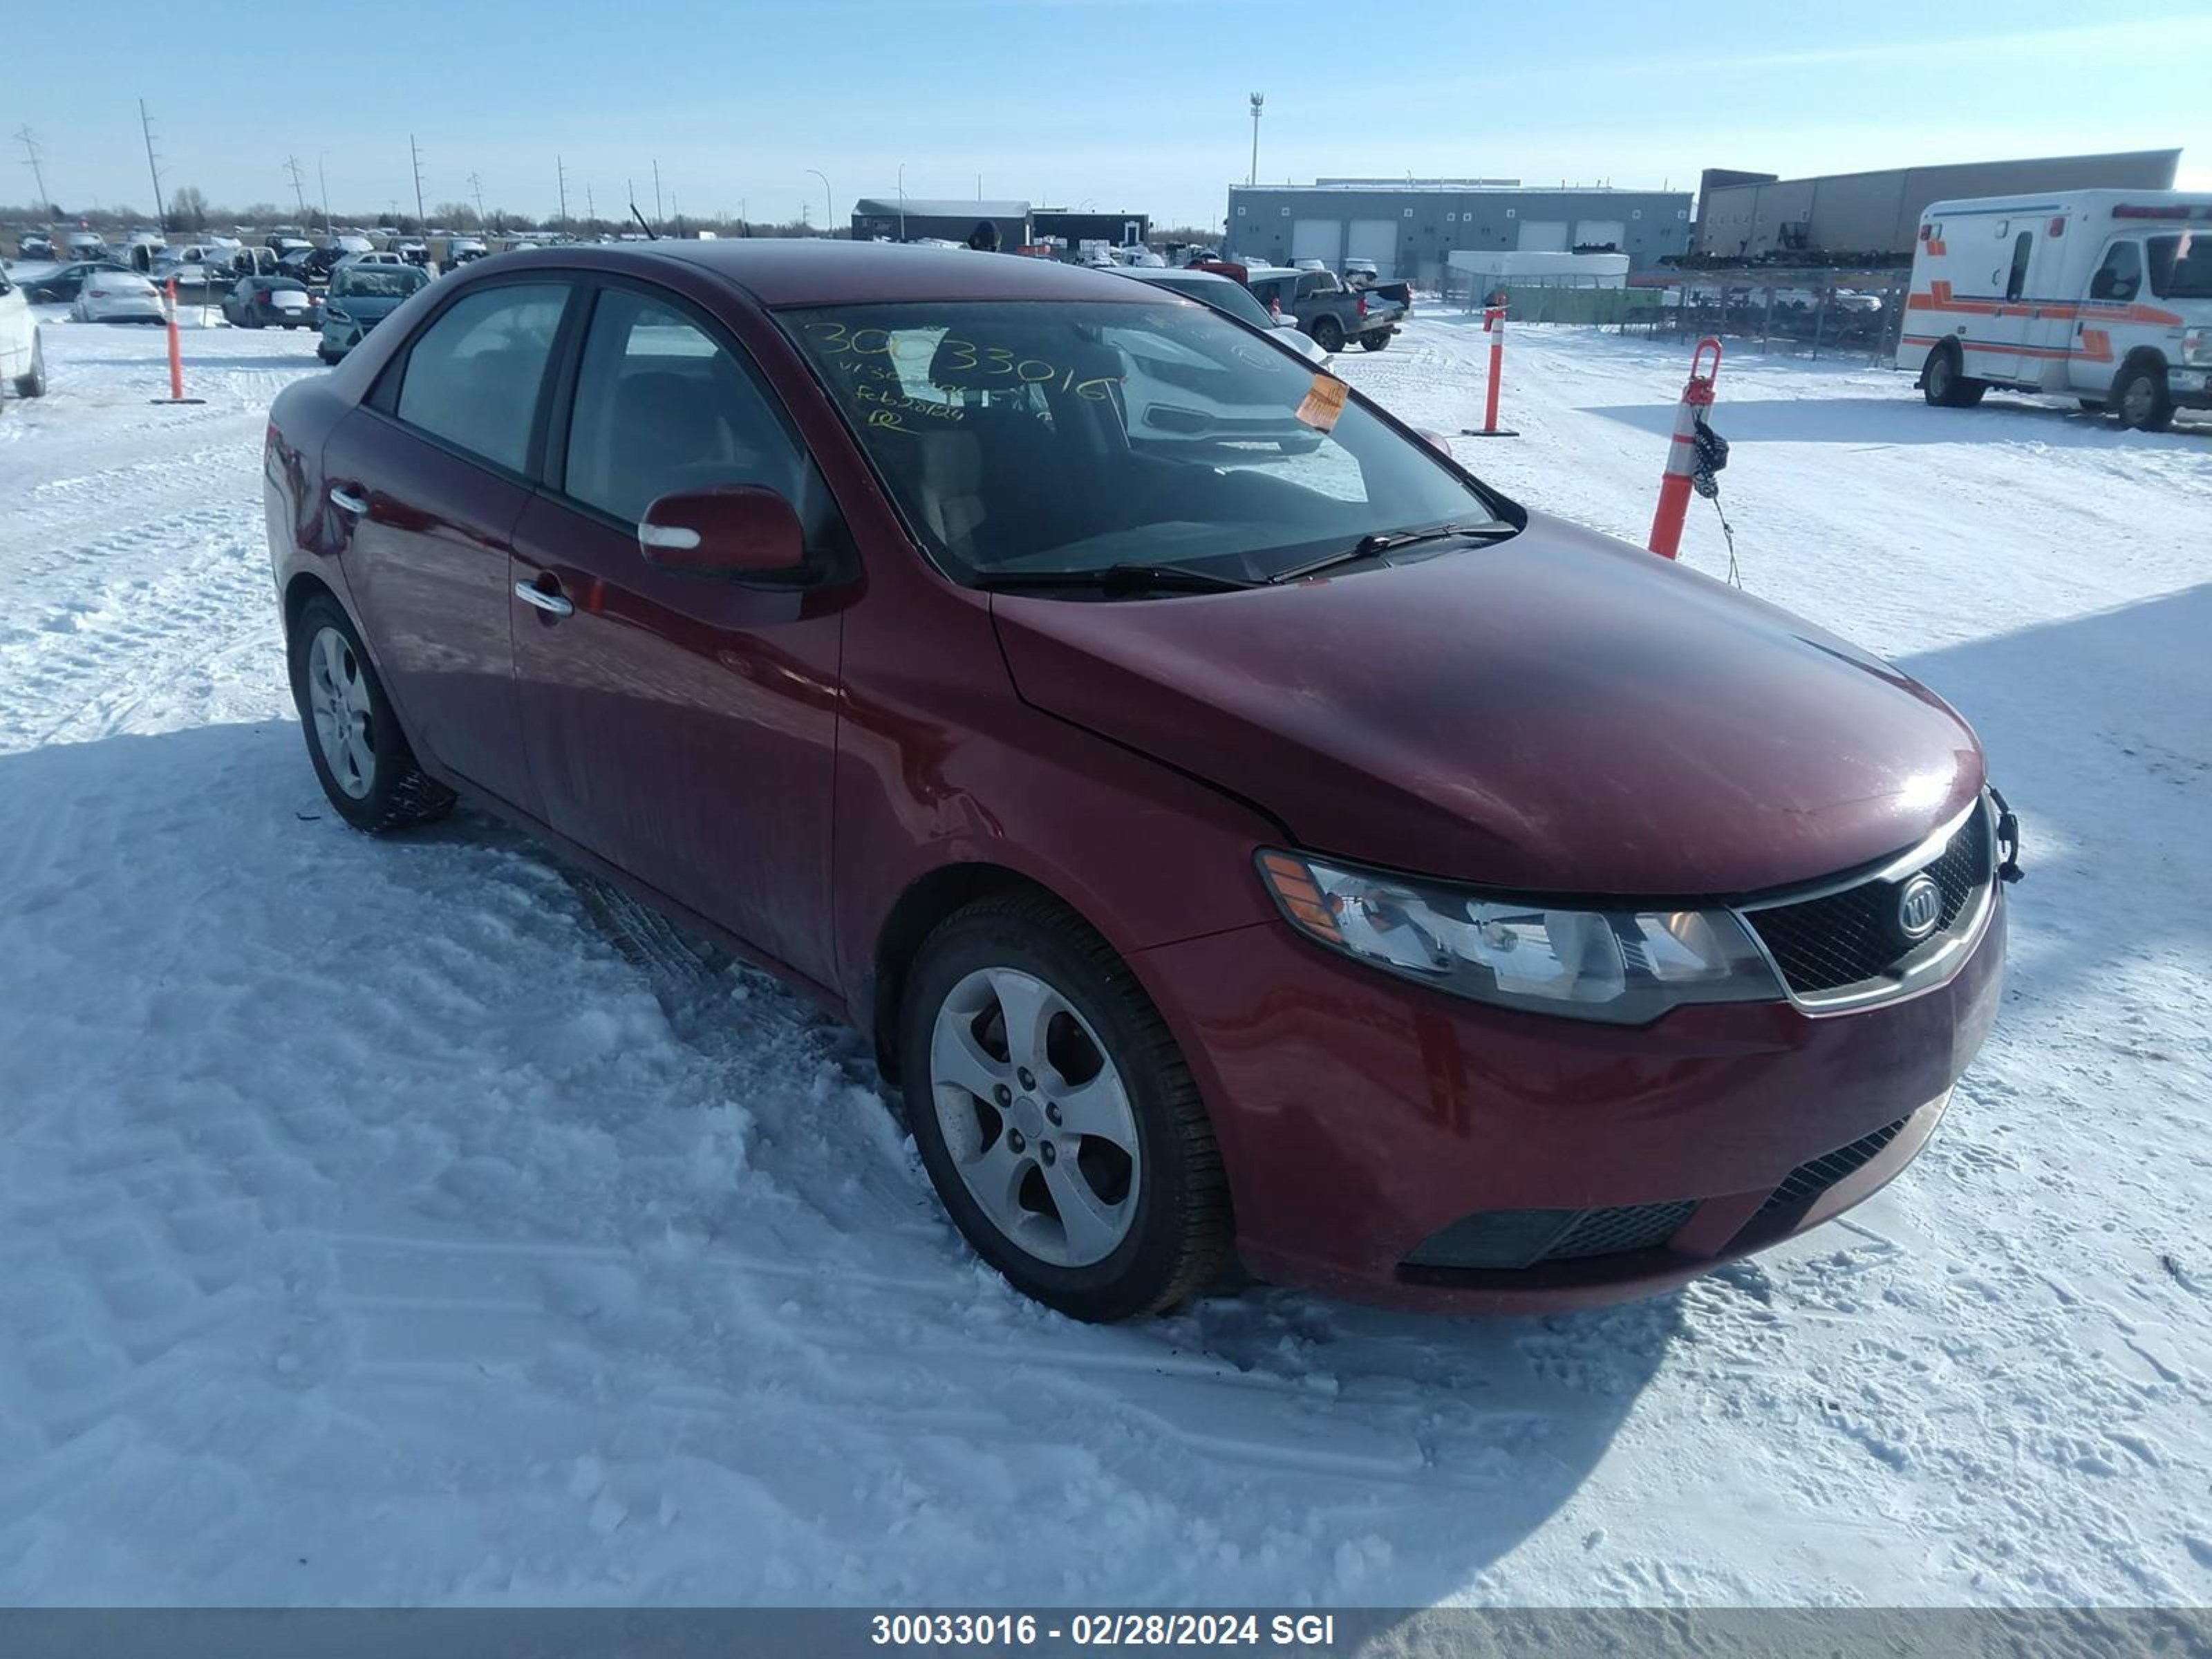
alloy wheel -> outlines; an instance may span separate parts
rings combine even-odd
[[[945,1145],[969,1194],[1006,1240],[1042,1261],[1061,1267],[1085,1267],[1106,1259],[1127,1239],[1136,1219],[1141,1170],[1136,1120],[1123,1079],[1094,1029],[1063,994],[1039,977],[1012,968],[994,967],[969,972],[954,986],[938,1012],[930,1042],[932,1096]]]
[[[336,629],[325,627],[319,630],[310,645],[307,669],[309,702],[319,750],[332,778],[350,799],[365,799],[375,784],[376,762],[371,698],[359,658],[350,642]]]

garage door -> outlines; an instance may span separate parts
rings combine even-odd
[[[1401,219],[1361,219],[1350,222],[1346,259],[1366,259],[1374,262],[1380,280],[1394,280]]]
[[[1292,225],[1291,260],[1317,259],[1332,270],[1337,269],[1341,252],[1343,222],[1333,219],[1296,219]]]
[[[1575,223],[1572,246],[1577,247],[1610,247],[1616,251],[1626,251],[1626,227],[1623,221],[1581,221]]]
[[[1568,249],[1566,222],[1551,222],[1525,220],[1519,222],[1517,246],[1520,250],[1533,252],[1565,252]]]

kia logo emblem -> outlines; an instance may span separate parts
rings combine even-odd
[[[1914,943],[1925,939],[1936,928],[1942,916],[1943,900],[1941,890],[1933,878],[1923,872],[1906,883],[1899,894],[1897,913],[1898,927],[1905,939]]]

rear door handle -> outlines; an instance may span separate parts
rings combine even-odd
[[[559,593],[543,591],[529,581],[519,580],[513,585],[516,598],[556,617],[566,617],[574,614],[574,606],[571,601]]]
[[[368,514],[369,504],[366,498],[341,485],[330,486],[328,495],[332,504],[349,514],[362,515]]]

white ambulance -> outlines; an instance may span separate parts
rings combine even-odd
[[[1921,217],[1896,366],[1914,370],[1929,404],[1971,407],[1990,388],[2075,395],[2085,409],[2111,408],[2124,428],[2163,430],[2177,407],[2212,408],[2212,195],[2100,189],[1931,204]]]

